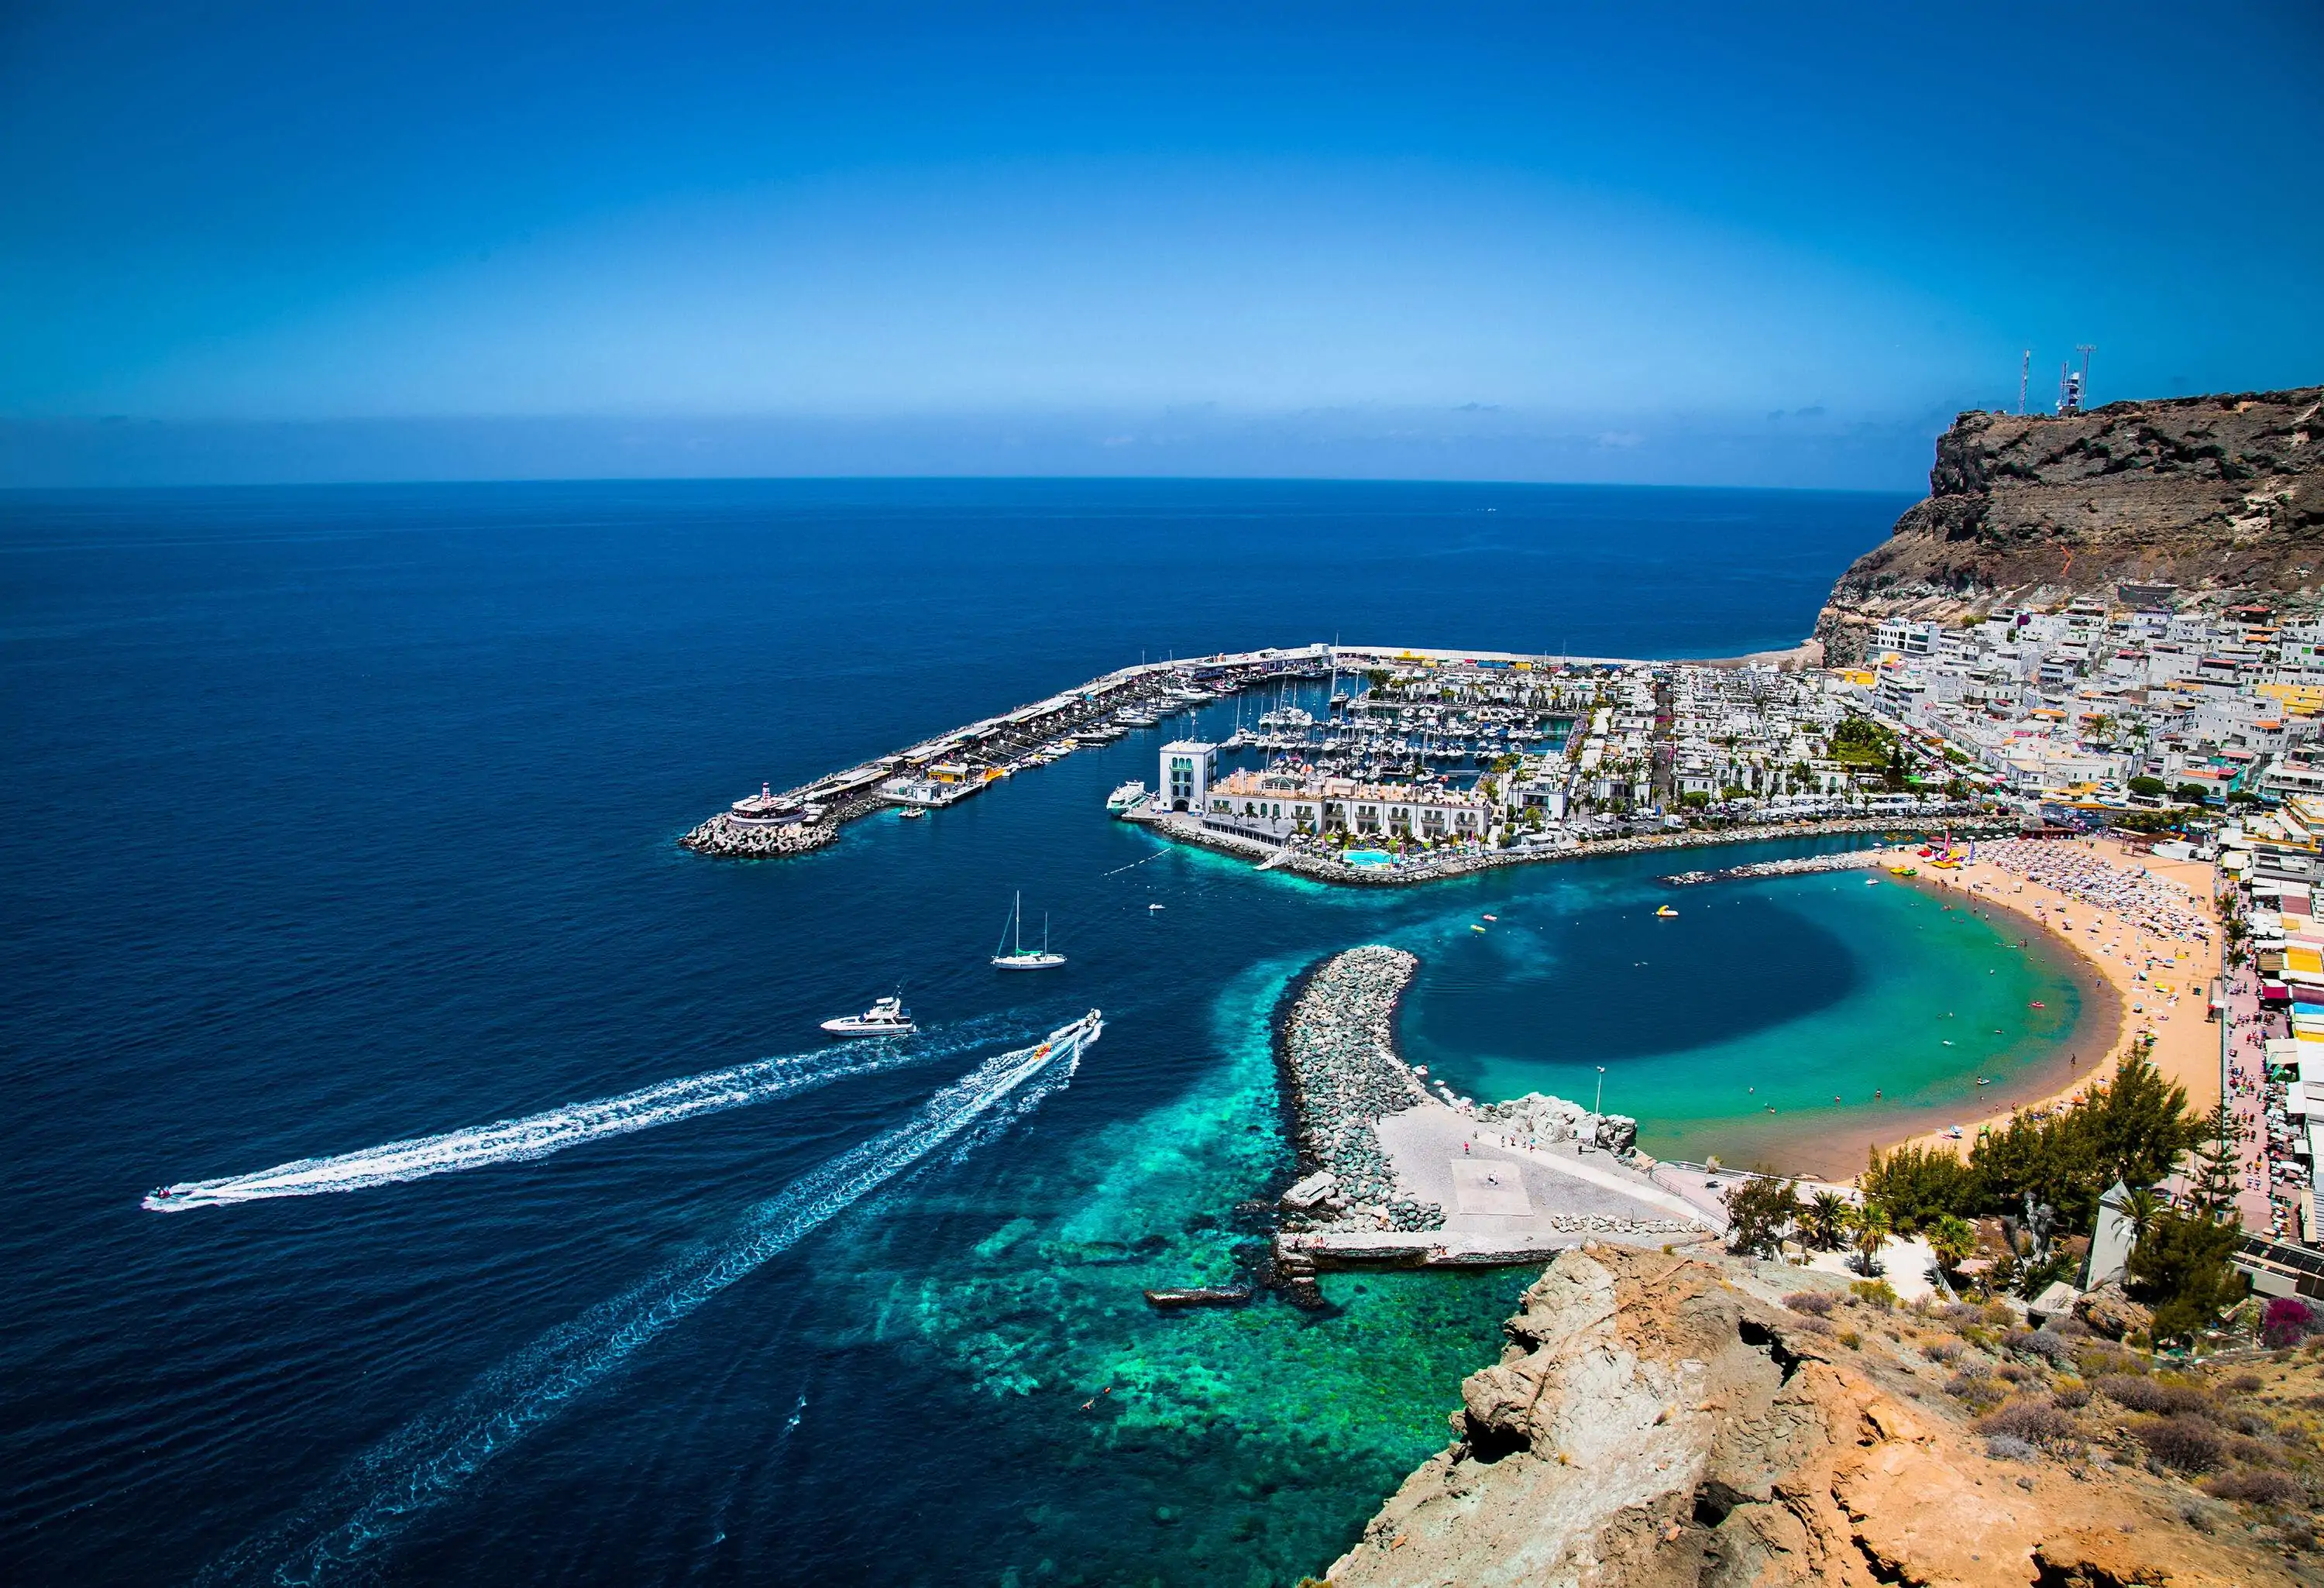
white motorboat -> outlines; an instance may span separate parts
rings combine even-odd
[[[1013,905],[1010,925],[1004,928],[1001,943],[1011,945],[1005,953],[998,945],[991,962],[996,968],[1010,971],[1033,971],[1056,967],[1065,964],[1065,956],[1051,951],[1047,946],[1047,921],[1045,914],[1042,946],[1037,950],[1025,948],[1021,941],[1021,895],[1019,891]]]
[[[1148,791],[1142,781],[1133,780],[1120,784],[1107,797],[1106,808],[1110,813],[1118,815],[1142,801]]]
[[[898,996],[879,998],[869,1010],[859,1015],[838,1017],[821,1022],[821,1029],[827,1033],[846,1037],[872,1037],[912,1034],[918,1028]]]

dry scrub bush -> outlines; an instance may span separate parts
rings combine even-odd
[[[1975,1426],[1978,1432],[1990,1437],[1997,1436],[2015,1437],[2040,1446],[2061,1447],[2073,1439],[2079,1430],[2073,1419],[2046,1399],[2031,1398],[2013,1400],[1979,1419]]]
[[[2202,1487],[2214,1497],[2272,1507],[2286,1508],[2305,1503],[2305,1492],[2298,1482],[2281,1473],[2263,1471],[2217,1474],[2203,1480]]]
[[[2136,1436],[2154,1458],[2183,1473],[2200,1473],[2216,1469],[2223,1463],[2226,1454],[2225,1440],[2209,1421],[2192,1415],[2181,1414],[2145,1420],[2135,1428]]]
[[[2096,1380],[2094,1387],[2130,1410],[2159,1416],[2206,1415],[2213,1408],[2209,1398],[2193,1387],[2121,1373],[2107,1373]]]

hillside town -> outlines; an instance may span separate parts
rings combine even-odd
[[[1882,816],[2005,815],[2075,830],[2105,827],[2200,837],[2229,814],[2254,818],[2257,841],[2271,843],[2267,823],[2291,821],[2296,848],[2312,829],[2287,808],[2299,796],[2324,797],[2324,753],[2315,743],[2324,712],[2324,622],[2259,605],[2195,604],[2166,585],[2121,585],[2115,598],[1997,606],[1971,620],[1883,623],[1863,666],[1820,670],[1785,662],[1716,663],[1612,661],[1335,648],[1328,710],[1280,706],[1217,744],[1189,739],[1166,756],[1151,806],[1195,815],[1207,827],[1268,844],[1414,855],[1443,846],[1567,848],[1644,834]],[[1258,764],[1219,769],[1239,751],[1251,751]]]

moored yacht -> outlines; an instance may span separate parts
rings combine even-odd
[[[1118,815],[1142,801],[1147,794],[1146,785],[1140,780],[1132,780],[1120,785],[1107,797],[1106,808],[1109,813]]]
[[[878,998],[869,1010],[859,1015],[837,1017],[821,1022],[821,1029],[833,1035],[849,1037],[903,1035],[916,1032],[917,1027],[898,996]]]
[[[1047,946],[1047,919],[1044,918],[1042,946],[1038,950],[1026,948],[1021,943],[1021,892],[1016,896],[1010,925],[1005,928],[1001,942],[1011,946],[1004,952],[998,944],[991,963],[997,968],[1010,971],[1026,971],[1053,968],[1065,964],[1065,956],[1051,951]]]

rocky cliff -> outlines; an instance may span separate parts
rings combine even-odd
[[[2008,1584],[2084,1588],[2137,1583],[2209,1588],[2301,1581],[2305,1567],[2234,1511],[2161,1470],[2120,1458],[2135,1418],[2059,1380],[2052,1395],[2029,1396],[2041,1357],[2006,1390],[1993,1363],[1971,1378],[1978,1353],[1935,1321],[1823,1294],[1823,1309],[1782,1305],[1773,1269],[1603,1245],[1563,1251],[1526,1295],[1501,1362],[1466,1381],[1455,1443],[1408,1479],[1328,1578],[1344,1588],[1707,1585]],[[2012,1395],[2014,1435],[1988,1438],[1973,1432],[1955,1394],[1965,1378]],[[2115,1453],[2079,1442],[2082,1434],[2119,1446]]]
[[[2006,600],[2045,599],[2106,589],[2125,579],[2169,581],[2188,591],[2324,589],[2324,387],[2293,391],[2121,403],[2061,417],[1964,412],[1939,440],[1929,496],[1901,517],[1887,541],[1852,564],[1837,584],[1814,631],[1829,664],[1860,661],[1871,625],[1891,614],[1942,619]]]

